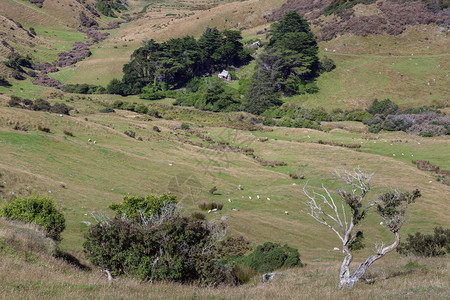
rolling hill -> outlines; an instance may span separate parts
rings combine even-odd
[[[31,239],[48,243],[40,234],[15,224],[0,223],[0,251],[3,274],[0,278],[0,285],[7,288],[4,297],[89,298],[197,298],[272,298],[297,299],[304,293],[310,298],[331,299],[336,297],[336,274],[343,255],[332,250],[339,244],[335,236],[303,212],[305,197],[301,188],[306,184],[317,190],[324,184],[335,192],[344,185],[331,173],[336,169],[361,167],[374,175],[372,200],[383,190],[396,188],[403,190],[421,189],[422,197],[408,210],[408,221],[401,230],[402,236],[418,231],[430,233],[435,226],[449,227],[450,219],[447,212],[450,187],[442,183],[437,174],[417,169],[411,160],[425,160],[446,170],[450,169],[449,136],[427,138],[399,132],[369,133],[366,126],[358,122],[323,122],[322,130],[261,126],[255,116],[245,113],[214,113],[170,105],[170,99],[152,102],[133,96],[67,94],[56,88],[33,85],[29,74],[24,81],[11,78],[11,69],[0,63],[0,74],[13,85],[0,87],[0,197],[2,201],[35,193],[53,198],[66,217],[67,225],[60,247],[62,251],[85,264],[82,245],[93,211],[107,211],[110,204],[120,202],[125,195],[142,195],[169,192],[177,196],[184,213],[199,211],[198,204],[212,201],[224,203],[224,209],[207,215],[207,219],[218,221],[225,216],[229,234],[241,234],[251,241],[253,246],[268,241],[289,245],[299,249],[305,268],[286,271],[281,281],[262,286],[257,279],[242,287],[204,288],[161,283],[150,285],[127,278],[117,279],[110,285],[100,270],[85,271],[43,251],[33,254],[39,247],[23,240],[19,242],[32,248],[29,252],[4,246],[21,232],[27,232]],[[45,0],[41,8],[24,0],[9,0],[0,2],[0,60],[5,61],[12,52],[31,56],[36,64],[59,60],[58,53],[71,51],[75,42],[87,42],[86,32],[93,28],[81,25],[80,11],[103,27],[114,21],[125,21],[118,27],[98,31],[110,35],[103,40],[89,45],[90,56],[47,75],[64,83],[86,83],[106,86],[109,81],[122,75],[122,65],[128,62],[131,53],[147,39],[164,40],[185,35],[199,36],[207,26],[241,30],[245,40],[265,39],[266,28],[285,11],[294,8],[306,14],[316,35],[322,35],[327,26],[340,29],[319,42],[320,55],[333,58],[338,68],[318,78],[319,93],[290,97],[282,100],[312,107],[351,109],[368,107],[374,99],[389,98],[404,108],[431,105],[443,107],[447,114],[450,98],[448,25],[438,20],[416,24],[405,23],[396,36],[386,31],[394,25],[380,2],[352,6],[353,13],[322,14],[332,1],[290,1],[286,3],[272,0],[224,1],[128,1],[129,10],[121,13],[122,19],[95,15],[86,7],[94,1]],[[392,252],[387,260],[373,267],[372,277],[382,278],[373,285],[360,284],[353,291],[340,291],[338,296],[345,299],[366,298],[444,298],[448,293],[449,263],[443,259],[410,260]],[[32,99],[44,99],[53,104],[62,102],[74,109],[67,115],[8,107],[11,95]],[[375,214],[370,214],[364,226],[368,247],[356,255],[355,261],[359,262],[372,252],[373,243],[382,240],[388,243],[392,238]],[[148,105],[153,114],[143,114],[117,109],[113,112],[104,112],[117,100]],[[360,34],[353,31],[360,26],[355,20],[373,20],[375,16],[386,19],[382,30]],[[358,150],[342,147],[337,143],[362,145]],[[422,13],[429,12],[423,2],[411,2],[421,8]],[[284,162],[285,165],[270,167],[263,163]],[[236,71],[239,76],[244,76],[249,68]],[[306,179],[293,179],[290,174],[302,175]],[[214,196],[209,191],[214,185],[218,190]],[[438,19],[448,10],[433,14]]]

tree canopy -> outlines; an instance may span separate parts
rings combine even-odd
[[[242,37],[239,31],[228,30],[220,31],[216,28],[207,28],[201,37],[197,40],[190,36],[186,36],[182,38],[171,39],[162,43],[158,43],[153,40],[148,41],[144,46],[134,51],[128,64],[124,65],[123,70],[124,74],[122,82],[126,85],[122,94],[136,94],[141,93],[142,89],[149,85],[155,90],[163,90],[179,88],[184,85],[196,76],[203,76],[230,66],[239,66],[249,61],[251,57],[243,46],[241,42]]]

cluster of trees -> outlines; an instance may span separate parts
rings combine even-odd
[[[239,84],[239,89],[226,88],[225,85],[210,80],[206,81],[197,80],[189,84],[185,92],[177,97],[176,104],[194,106],[201,109],[216,111],[224,111],[241,110],[256,114],[260,114],[272,107],[279,107],[282,103],[279,96],[307,93],[314,93],[319,91],[314,80],[322,71],[331,71],[335,66],[333,61],[326,57],[321,62],[317,56],[318,52],[317,42],[306,21],[297,12],[293,11],[286,14],[282,20],[273,24],[268,37],[269,41],[264,50],[257,58],[255,71],[250,79],[240,79]],[[215,96],[210,97],[209,93]]]
[[[113,17],[117,17],[117,16],[114,11],[120,12],[124,10],[127,10],[126,3],[125,1],[119,0],[98,0],[95,5],[98,11],[102,14],[106,16]]]
[[[182,87],[194,77],[208,75],[232,65],[239,66],[249,61],[251,57],[241,42],[241,32],[229,30],[220,31],[215,28],[207,28],[201,37],[197,40],[189,36],[169,40],[160,44],[152,40],[148,41],[144,46],[138,49],[132,54],[130,62],[123,67],[124,77],[120,80],[113,80],[107,87],[108,92],[123,95],[138,94],[143,92],[144,87],[146,87],[145,93],[149,94],[161,91],[165,91]]]
[[[98,85],[86,84],[66,84],[61,87],[61,90],[67,93],[89,94],[103,94],[107,93],[107,90],[103,87]]]
[[[318,55],[318,48],[316,39],[309,26],[308,22],[295,11],[291,11],[286,14],[283,19],[271,25],[269,36],[269,42],[262,53],[257,57],[257,66],[252,79],[251,87],[247,93],[244,106],[246,111],[257,114],[260,114],[270,107],[277,106],[281,104],[279,97],[281,93],[288,95],[317,92],[318,89],[314,82],[314,78],[318,76],[320,72],[320,65]]]
[[[7,56],[7,60],[3,63],[9,68],[13,69],[12,76],[12,77],[16,79],[21,80],[25,79],[24,74],[28,74],[27,73],[24,68],[28,68],[32,69],[33,67],[32,59],[30,55],[23,56],[16,52],[12,52]],[[34,70],[30,70],[29,73],[30,76],[35,74]]]
[[[404,131],[408,133],[427,137],[443,135],[450,135],[450,116],[444,114],[432,107],[426,106],[402,110],[393,102],[389,98],[381,101],[375,100],[368,111],[371,115],[371,117],[364,120],[364,123],[369,126],[369,132],[377,133],[382,130],[393,131]]]

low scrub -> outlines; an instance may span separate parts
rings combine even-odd
[[[22,221],[28,223],[36,224],[42,227],[46,231],[47,235],[57,241],[61,241],[61,234],[65,227],[65,220],[64,216],[56,207],[54,201],[45,197],[31,196],[27,198],[17,198],[3,205],[0,210],[0,216],[12,220]]]
[[[199,204],[198,203],[198,207],[202,210],[206,211],[215,209],[218,210],[222,210],[223,206],[223,203],[209,202],[204,202]]]
[[[300,255],[297,249],[289,247],[288,245],[281,246],[278,244],[270,242],[267,242],[262,245],[257,246],[255,250],[250,254],[246,256],[240,258],[236,260],[237,263],[246,266],[250,267],[257,272],[261,273],[270,272],[281,268],[302,267],[303,265],[300,259]]]
[[[225,233],[225,224],[209,222],[190,217],[183,217],[175,204],[176,200],[173,196],[166,195],[158,196],[151,195],[146,197],[126,197],[122,203],[110,205],[117,215],[112,219],[105,217],[97,218],[98,223],[90,227],[84,244],[84,248],[88,258],[94,265],[107,269],[115,276],[125,275],[148,281],[161,280],[185,283],[199,283],[206,285],[230,284],[234,285],[239,282],[233,272],[233,264],[228,262],[230,256],[244,254],[239,239],[229,240],[223,240]]]
[[[426,257],[443,256],[450,252],[450,229],[445,229],[441,227],[434,227],[434,234],[425,234],[417,232],[413,235],[409,234],[405,242],[400,245],[397,250],[400,254],[407,255],[421,256]]]

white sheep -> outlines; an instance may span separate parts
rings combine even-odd
[[[95,144],[96,144],[96,141],[92,142]]]
[[[249,197],[250,201],[252,198],[250,195]]]
[[[335,251],[339,251],[340,249],[336,247],[334,247],[333,250]]]
[[[290,213],[287,211],[285,211],[285,215],[288,215]]]
[[[268,196],[267,199],[269,202],[271,200]]]
[[[208,210],[208,214],[211,213],[211,210]]]
[[[91,142],[91,139],[89,137],[88,142]]]
[[[227,199],[229,200],[227,201],[231,203],[233,201],[231,199]]]
[[[257,199],[260,199],[260,197],[261,196],[257,195]]]

